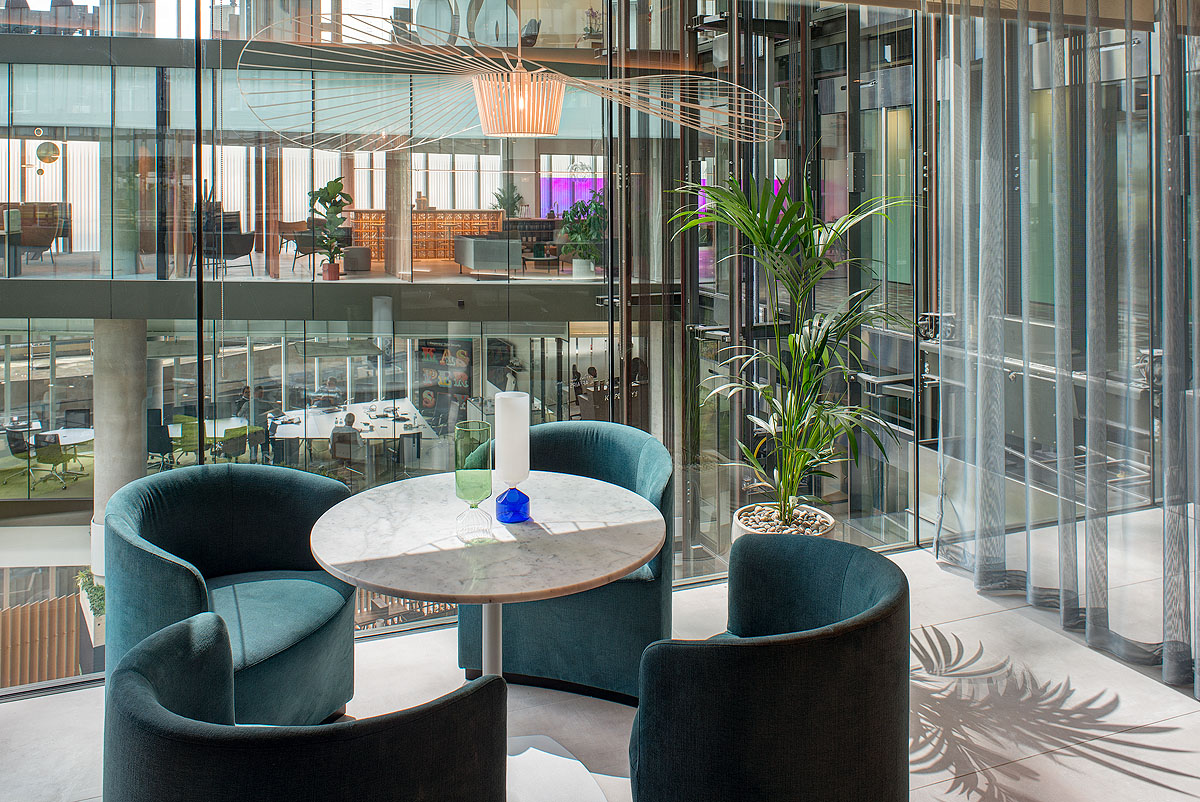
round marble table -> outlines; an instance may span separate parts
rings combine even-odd
[[[493,516],[493,541],[465,544],[455,536],[455,519],[467,506],[455,496],[453,473],[434,474],[395,482],[360,493],[331,508],[313,526],[311,541],[313,555],[331,574],[359,587],[401,597],[421,600],[483,605],[483,674],[502,674],[501,620],[503,603],[546,599],[588,590],[611,582],[646,564],[662,547],[665,536],[665,519],[651,502],[624,488],[587,477],[536,471],[520,486],[531,499],[531,520],[514,525],[495,522],[495,494],[480,505]],[[494,481],[494,492],[503,488]]]

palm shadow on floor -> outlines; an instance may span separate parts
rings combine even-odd
[[[1175,731],[1176,727],[1142,726],[1112,718],[1119,705],[1119,694],[1105,690],[1085,698],[1072,686],[1070,678],[1044,681],[1028,668],[1015,666],[1007,659],[997,662],[988,657],[982,644],[970,652],[956,635],[948,637],[936,627],[923,627],[911,637],[910,773],[952,776],[946,795],[978,802],[1044,802],[1036,789],[1037,772],[1018,758],[1046,753],[1051,759],[1066,760],[1066,755],[1056,756],[1053,751],[1071,747],[1071,758],[1083,759],[1155,787],[1185,794],[1170,780],[1196,776],[1151,763],[1155,755],[1190,751],[1155,745],[1146,739]]]

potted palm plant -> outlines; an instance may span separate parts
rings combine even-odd
[[[567,243],[562,250],[563,254],[572,258],[572,276],[595,275],[595,264],[602,256],[601,248],[607,228],[607,212],[601,191],[594,191],[589,199],[578,201],[572,205],[563,213],[561,231]]]
[[[832,223],[824,221],[817,212],[814,193],[803,170],[793,194],[790,182],[769,178],[749,189],[685,184],[677,191],[696,198],[698,205],[680,210],[671,221],[680,224],[676,234],[713,223],[729,226],[740,234],[746,249],[729,258],[746,256],[762,267],[769,300],[770,335],[767,347],[734,348],[722,363],[728,371],[707,396],[744,394],[750,398],[748,420],[753,426],[754,441],[738,444],[745,462],[755,476],[752,488],[769,492],[771,503],[751,503],[734,512],[733,538],[750,531],[823,535],[834,527],[833,517],[811,505],[821,500],[806,490],[818,477],[832,477],[831,467],[858,458],[860,436],[865,435],[885,454],[881,435],[896,439],[888,423],[872,411],[848,402],[848,382],[859,367],[857,355],[862,327],[903,321],[872,301],[875,286],[852,293],[830,311],[816,311],[812,296],[818,282],[839,266],[857,264],[856,260],[842,257],[848,233],[859,224],[906,200],[894,198],[873,198]]]
[[[507,218],[515,218],[519,216],[521,208],[525,204],[525,199],[512,182],[507,182],[500,189],[494,192],[492,208],[504,211]]]
[[[346,207],[353,203],[353,198],[344,191],[343,177],[338,177],[328,182],[322,187],[309,192],[310,210],[319,227],[314,231],[318,247],[325,260],[322,266],[322,276],[324,280],[337,280],[340,276],[340,258],[344,250],[341,238],[341,226],[346,222],[342,214]]]

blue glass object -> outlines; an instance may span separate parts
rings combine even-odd
[[[506,490],[497,497],[496,506],[497,520],[502,523],[517,523],[529,520],[530,516],[530,498],[518,489],[514,487]]]

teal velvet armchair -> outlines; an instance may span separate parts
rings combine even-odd
[[[639,657],[646,645],[671,635],[673,512],[672,459],[666,448],[651,435],[636,428],[608,422],[572,421],[536,425],[530,428],[531,469],[587,476],[629,489],[655,504],[666,519],[666,537],[663,547],[647,565],[608,585],[560,598],[504,605],[502,638],[505,675],[510,681],[566,687],[626,702],[636,699]],[[481,608],[477,605],[459,606],[459,661],[469,676],[478,676],[481,665]]]
[[[639,706],[630,741],[631,782],[634,802],[724,802],[735,799],[775,802],[897,802],[908,800],[909,606],[908,583],[902,571],[887,558],[861,547],[817,537],[749,534],[736,540],[731,551],[728,594],[729,631],[706,641],[663,640],[647,647],[641,661]]]
[[[503,802],[505,795],[506,739],[506,687],[500,677],[490,676],[468,684],[443,697],[411,709],[372,718],[314,726],[234,726],[236,707],[233,653],[223,620],[213,613],[203,613],[157,631],[131,649],[109,675],[106,690],[103,788],[104,802],[297,802],[305,799],[326,802],[462,802]]]
[[[288,468],[238,464],[184,467],[134,481],[113,494],[105,513],[106,663],[110,671],[135,644],[163,627],[202,612],[215,612],[223,618],[231,635],[238,723],[294,725],[319,723],[340,710],[353,694],[353,634],[354,588],[323,571],[310,553],[309,538],[312,525],[322,513],[348,496],[347,488],[336,480]]]

